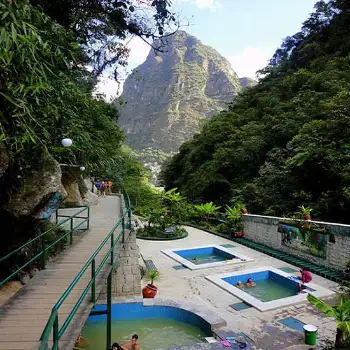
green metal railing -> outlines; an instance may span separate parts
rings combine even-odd
[[[53,332],[53,344],[51,349],[55,350],[59,350],[59,341],[72,321],[77,311],[91,289],[91,295],[90,302],[94,305],[96,301],[96,280],[103,268],[109,263],[108,270],[103,272],[108,272],[107,287],[107,310],[103,313],[107,314],[107,334],[106,349],[110,349],[111,343],[111,306],[112,272],[115,267],[114,249],[119,240],[125,241],[125,228],[131,229],[131,210],[130,201],[128,196],[124,191],[124,197],[126,208],[121,217],[99,246],[85,264],[66,290],[62,295],[53,308],[51,314],[44,330],[41,336],[39,350],[45,350],[49,349],[49,337]],[[58,313],[60,308],[79,281],[84,274],[90,267],[91,271],[91,277],[86,287],[82,292],[67,318],[64,321],[60,328],[59,317]],[[96,268],[96,258],[103,248],[108,242],[110,246],[108,251]],[[119,234],[115,236],[115,231],[119,228],[121,229]]]
[[[86,230],[90,229],[89,228],[89,224],[90,212],[89,207],[85,206],[78,206],[80,207],[65,208],[63,209],[68,209],[81,208],[79,211],[72,215],[62,215],[58,213],[59,208],[56,212],[56,225],[42,233],[37,236],[0,259],[0,264],[7,262],[17,254],[18,254],[24,249],[35,243],[40,245],[40,252],[35,255],[7,277],[0,282],[0,287],[18,275],[22,271],[29,266],[34,262],[40,259],[40,268],[45,270],[46,260],[46,256],[48,251],[59,243],[63,241],[69,234],[70,238],[70,244],[74,243],[73,242],[73,235],[74,231],[78,229],[81,225],[87,222]],[[70,222],[70,229],[53,242],[47,245],[46,239],[48,235],[56,230],[67,222]],[[83,220],[76,225],[74,223],[75,219]],[[87,216],[77,216],[86,211],[87,211]],[[61,221],[57,221],[59,217],[64,217],[65,219]]]

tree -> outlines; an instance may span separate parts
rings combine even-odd
[[[350,65],[350,28],[348,24],[350,17],[349,6],[343,1],[321,1],[316,4],[316,10],[304,24],[298,33],[285,39],[268,66],[262,71],[263,75],[258,84],[244,91],[223,111],[209,120],[192,140],[185,143],[162,171],[161,180],[166,189],[176,187],[191,203],[210,202],[223,206],[230,203],[232,196],[247,204],[251,212],[268,215],[283,216],[292,215],[298,206],[306,203],[314,209],[313,218],[322,220],[349,223],[350,197],[350,168],[349,119],[350,115],[349,94],[350,79],[348,73]]]
[[[332,307],[328,305],[323,301],[316,297],[311,294],[308,294],[307,298],[309,302],[328,317],[335,318],[337,325],[337,330],[336,334],[335,345],[336,349],[341,349],[343,346],[348,345],[348,338],[350,334],[350,300],[345,298],[344,296],[340,296],[338,303]]]
[[[93,76],[98,77],[108,69],[114,71],[114,77],[118,78],[118,65],[126,66],[129,50],[125,44],[125,40],[134,36],[141,38],[151,46],[154,39],[160,39],[155,47],[156,51],[161,48],[162,42],[169,35],[176,31],[179,25],[176,15],[169,10],[171,4],[170,0],[122,0],[118,1],[90,0],[60,0],[56,1],[44,0],[30,0],[31,4],[41,10],[65,29],[72,30],[75,40],[84,50],[84,54],[81,58],[81,63],[93,66]]]

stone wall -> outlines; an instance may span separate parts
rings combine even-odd
[[[122,296],[136,296],[141,294],[141,275],[139,263],[139,249],[136,243],[136,231],[132,231],[129,236],[125,243],[123,243],[118,247],[116,257],[116,261],[118,262],[118,266],[113,276],[112,295],[117,297]]]
[[[286,246],[282,244],[282,234],[277,231],[279,222],[285,220],[285,218],[247,214],[242,216],[244,225],[244,232],[246,238],[273,248],[293,255],[318,264],[339,269],[343,269],[346,261],[350,259],[350,226],[346,225],[331,223],[311,221],[321,227],[327,228],[328,234],[326,259],[319,258],[307,253],[302,252]]]

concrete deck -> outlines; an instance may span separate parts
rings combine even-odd
[[[159,287],[157,297],[174,300],[186,300],[206,309],[212,310],[227,322],[227,326],[235,332],[243,332],[251,338],[254,342],[256,349],[271,350],[282,350],[294,345],[301,346],[304,342],[304,334],[287,328],[278,322],[281,318],[294,317],[307,324],[312,324],[318,327],[318,344],[322,344],[327,339],[335,340],[336,322],[330,318],[326,318],[316,310],[307,301],[275,310],[261,312],[254,308],[249,308],[242,311],[234,311],[229,305],[242,301],[205,279],[205,276],[263,266],[271,266],[276,268],[289,267],[299,272],[299,268],[223,238],[218,237],[198,229],[187,227],[190,236],[181,240],[169,241],[153,241],[137,240],[141,253],[146,260],[151,258],[163,277],[155,284]],[[255,260],[238,264],[197,270],[183,269],[176,270],[172,267],[180,264],[160,251],[165,249],[188,248],[211,244],[215,245],[232,244],[235,248],[226,248],[231,251],[239,253]],[[337,291],[338,284],[313,274],[313,283],[330,290]],[[195,347],[187,347],[192,350]]]

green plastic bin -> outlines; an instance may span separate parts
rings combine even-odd
[[[310,345],[316,345],[317,337],[317,327],[316,327],[312,325],[305,325],[303,326],[305,337],[305,344]]]

